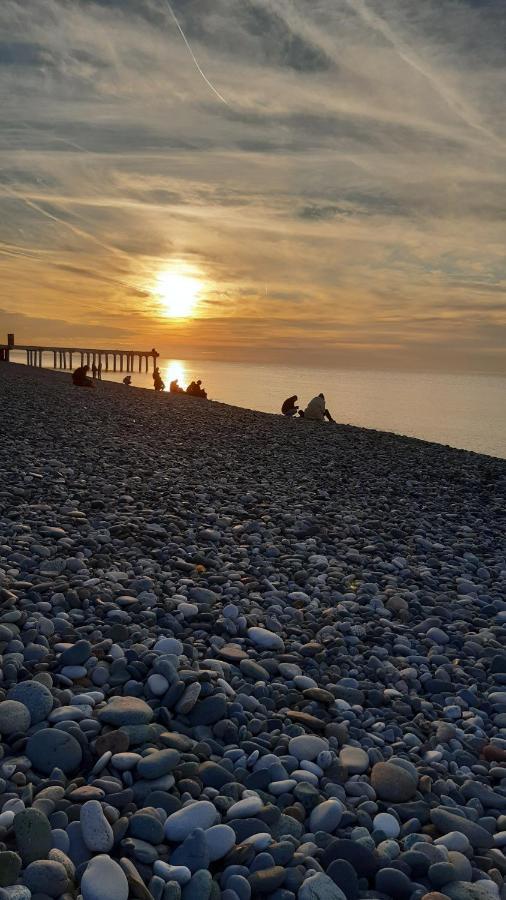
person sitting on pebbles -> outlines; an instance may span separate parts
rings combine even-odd
[[[81,386],[90,387],[94,387],[93,380],[88,375],[89,367],[88,365],[84,365],[77,368],[72,374],[72,380],[74,385]]]
[[[169,388],[170,393],[185,393],[184,388],[181,387],[178,383],[178,378],[174,378],[170,383]]]
[[[322,392],[310,401],[305,410],[303,417],[310,420],[322,422],[326,419],[331,422],[334,421],[330,413],[326,407],[325,398]]]
[[[298,405],[295,404],[298,398],[297,395],[293,395],[285,400],[282,405],[281,410],[283,416],[292,417],[296,415],[299,409]]]
[[[127,375],[123,380],[123,384],[126,386],[131,386],[132,384],[132,380],[131,375]]]
[[[207,399],[207,393],[202,386],[202,382],[199,378],[199,380],[191,382],[186,389],[186,393],[192,396],[201,397],[199,398]]]

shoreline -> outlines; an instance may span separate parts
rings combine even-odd
[[[505,900],[506,882],[506,550],[503,542],[506,461],[416,440],[347,426],[323,426],[183,396],[103,385],[103,391],[74,387],[68,374],[21,367],[0,368],[0,737],[0,900],[81,897],[85,900],[474,900]]]
[[[340,428],[355,429],[360,432],[364,432],[381,435],[382,434],[408,441],[417,441],[430,446],[442,448],[460,453],[470,454],[492,460],[504,461],[506,456],[497,456],[430,440],[425,438],[404,434],[400,432],[391,431],[335,421],[335,425]],[[244,411],[281,420],[285,418],[280,413],[263,411],[248,407],[239,406],[210,398],[206,402],[216,407],[222,407],[232,410]],[[71,372],[48,368],[28,367],[21,363],[12,362],[4,364],[22,370],[26,370],[36,374],[41,373],[45,376],[49,374],[59,376],[64,379],[70,379]],[[96,382],[100,391],[102,385],[114,385],[122,392],[122,390],[147,392],[149,394],[157,393],[150,387],[133,385],[127,389],[121,382],[106,378],[101,380]],[[166,390],[159,393],[160,397],[167,396],[175,398]],[[180,398],[186,395],[175,395]],[[198,398],[185,398],[194,400]],[[300,419],[293,420],[298,423]]]

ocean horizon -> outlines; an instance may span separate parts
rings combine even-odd
[[[161,358],[159,366],[167,391],[170,383],[175,377],[184,388],[190,381],[200,378],[211,400],[270,413],[279,413],[283,399],[297,393],[299,405],[303,408],[316,393],[324,392],[329,410],[337,422],[405,435],[506,459],[506,377],[498,375],[458,374],[302,367],[280,364],[226,362]],[[133,387],[153,388],[152,372],[145,373],[131,372]],[[126,373],[104,372],[102,379],[121,382]],[[26,362],[26,354],[14,351],[11,355],[12,362]],[[44,354],[44,368],[52,368],[52,355]]]

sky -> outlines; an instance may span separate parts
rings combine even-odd
[[[157,349],[168,356],[373,368],[506,373],[506,104],[506,9],[502,0],[170,0],[4,0],[0,5],[0,341],[12,330],[18,343]],[[192,316],[171,316],[170,291],[195,294]]]

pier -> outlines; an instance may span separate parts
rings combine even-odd
[[[54,369],[72,370],[78,365],[101,366],[103,372],[148,372],[151,361],[154,370],[159,354],[154,348],[148,351],[138,350],[67,347],[59,347],[16,344],[13,334],[9,334],[7,344],[0,344],[0,361],[9,361],[11,351],[26,351],[26,365],[37,367],[43,367],[44,354],[48,354]]]

